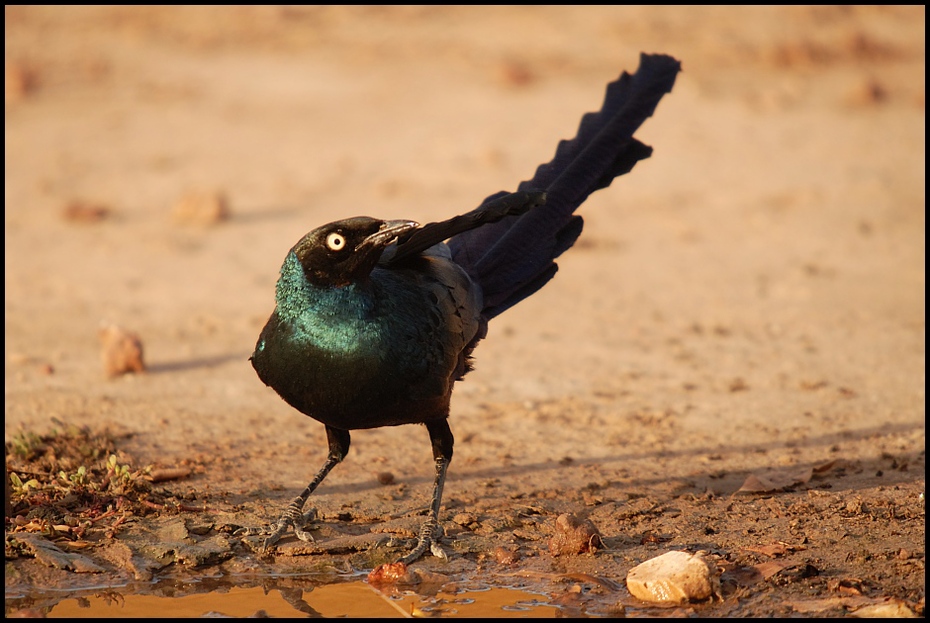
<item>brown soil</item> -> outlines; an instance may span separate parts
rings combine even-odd
[[[97,436],[106,429],[138,480],[143,467],[180,470],[176,478],[136,490],[136,500],[84,531],[28,537],[30,497],[14,496],[21,525],[7,536],[7,612],[54,602],[47,589],[126,585],[125,591],[153,590],[145,581],[165,576],[245,578],[270,573],[370,567],[403,551],[376,535],[411,536],[428,499],[432,465],[425,429],[411,426],[354,433],[352,451],[313,498],[322,516],[316,548],[288,538],[270,558],[229,533],[273,519],[324,461],[323,426],[291,409],[258,380],[246,359],[273,304],[273,285],[286,250],[311,227],[357,214],[428,221],[467,211],[493,191],[513,188],[573,132],[582,113],[597,108],[606,83],[636,66],[639,51],[671,53],[684,62],[680,81],[637,136],[656,149],[653,157],[584,205],[585,232],[550,286],[498,319],[476,353],[477,369],[456,390],[451,421],[457,442],[442,513],[451,561],[423,560],[423,585],[525,585],[548,591],[569,614],[641,608],[622,583],[630,567],[671,549],[708,551],[723,571],[720,598],[687,607],[706,615],[837,614],[892,599],[922,614],[925,588],[925,95],[924,8],[6,8],[5,439],[80,424]],[[106,378],[97,332],[112,323],[140,337],[147,373]],[[604,545],[594,554],[552,556],[546,544],[562,512],[591,519]],[[22,472],[29,462],[15,453],[7,463]]]

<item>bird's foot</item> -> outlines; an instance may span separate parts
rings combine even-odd
[[[295,535],[299,539],[306,542],[314,542],[313,535],[305,528],[316,519],[316,509],[312,508],[304,514],[300,507],[294,500],[275,523],[257,528],[242,528],[234,533],[237,536],[267,536],[262,545],[262,550],[266,551],[277,543],[289,528],[293,528]]]
[[[444,534],[442,527],[435,520],[431,519],[422,525],[417,545],[409,554],[397,562],[407,565],[411,564],[425,554],[428,549],[435,556],[444,560],[448,560],[448,556],[439,544],[439,540]]]

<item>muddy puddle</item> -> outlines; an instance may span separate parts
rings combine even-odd
[[[7,616],[43,616],[51,618],[173,618],[226,616],[231,617],[398,617],[554,617],[560,614],[558,606],[548,603],[548,596],[516,588],[490,587],[422,595],[409,591],[381,591],[360,579],[332,584],[319,585],[309,580],[304,587],[293,577],[281,585],[273,581],[239,586],[206,582],[201,584],[204,591],[182,595],[176,582],[150,586],[145,594],[123,589],[97,589],[67,594],[61,591],[44,595],[14,598],[7,596]]]

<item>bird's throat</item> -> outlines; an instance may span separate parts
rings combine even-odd
[[[302,267],[295,254],[289,253],[283,265],[276,289],[276,312],[280,322],[290,327],[295,340],[327,351],[344,353],[354,351],[369,338],[373,328],[370,314],[374,303],[369,291],[363,285],[351,284],[344,286],[316,286],[307,280]]]

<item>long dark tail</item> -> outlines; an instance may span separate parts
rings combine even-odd
[[[609,186],[613,179],[630,171],[637,162],[650,156],[653,149],[633,138],[633,134],[654,111],[662,96],[671,91],[681,64],[671,56],[642,54],[637,72],[632,76],[624,72],[618,80],[609,84],[601,111],[584,115],[575,139],[560,142],[553,160],[538,167],[534,177],[519,184],[519,191],[545,191],[545,204],[456,235],[449,240],[454,260],[465,268],[482,287],[484,294],[484,317],[490,319],[534,293],[553,277],[558,268],[553,260],[573,245],[582,230],[583,220],[573,213],[592,192]],[[482,205],[499,200],[508,193],[498,193],[487,198]]]

